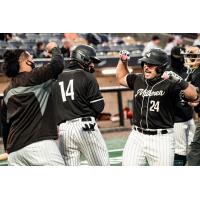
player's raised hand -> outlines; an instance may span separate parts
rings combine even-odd
[[[121,50],[119,54],[119,57],[122,62],[127,62],[130,58],[130,52],[126,50]]]
[[[179,82],[184,79],[181,78],[183,77],[181,77],[174,72],[172,71],[165,71],[162,76],[162,78],[166,80],[167,79],[169,79],[175,82]]]
[[[161,77],[166,80],[167,79],[168,79],[177,84],[179,84],[179,86],[180,86],[182,90],[184,90],[188,87],[189,83],[187,82],[181,77],[174,72],[172,71],[165,71]]]
[[[57,44],[54,42],[49,42],[46,46],[46,51],[49,53],[51,53],[53,48],[57,47]]]

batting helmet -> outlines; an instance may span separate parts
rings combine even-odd
[[[162,49],[158,48],[154,48],[154,49],[149,50],[151,51],[146,52],[143,58],[139,59],[141,61],[141,65],[143,68],[144,63],[145,63],[153,65],[158,66],[156,70],[158,74],[162,74],[165,70],[169,63],[168,57],[167,55]]]
[[[73,60],[77,61],[78,62],[82,65],[85,67],[83,68],[88,68],[89,64],[91,63],[95,63],[97,64],[101,62],[101,61],[96,55],[96,51],[92,46],[86,45],[80,45],[76,47],[72,50],[70,58]]]

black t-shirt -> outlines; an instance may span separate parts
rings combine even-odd
[[[53,90],[54,101],[56,112],[57,124],[70,120],[77,118],[91,116],[96,117],[96,114],[91,104],[95,102],[103,100],[97,81],[92,74],[82,69],[78,66],[69,66],[71,67],[64,71],[59,76],[57,81],[54,85]]]
[[[133,123],[137,126],[147,129],[158,129],[173,128],[174,120],[174,103],[178,94],[179,94],[181,89],[178,85],[174,83],[169,80],[164,80],[161,78],[159,78],[155,81],[146,80],[142,74],[138,75],[134,74],[129,74],[126,79],[128,84],[129,88],[134,90],[133,104],[134,114],[134,119]]]

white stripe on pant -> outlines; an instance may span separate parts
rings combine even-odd
[[[194,135],[196,127],[193,119],[190,120],[185,122],[176,123],[174,124],[175,140],[176,145],[175,148],[175,153],[179,155],[186,156],[189,150],[188,148],[191,143],[193,140]]]
[[[104,140],[96,124],[95,126],[95,130],[93,131],[83,131],[82,128],[83,127],[85,122],[79,121],[81,120],[75,121],[71,120],[73,121],[68,121],[65,123],[60,124],[59,129],[59,136],[60,134],[59,143],[60,151],[65,161],[66,166],[67,165],[72,166],[80,165],[80,158],[81,154],[83,154],[87,160],[89,164],[89,165],[98,166],[105,166],[110,165],[109,162],[109,157],[107,148]],[[93,123],[96,123],[94,119],[93,118]]]
[[[143,166],[147,165],[162,166],[172,166],[174,161],[175,142],[173,129],[167,130],[170,132],[166,134],[163,134],[160,133],[156,135],[147,135],[139,132],[133,129],[128,139],[124,149],[123,154],[122,165],[127,166]]]
[[[61,165],[62,167],[64,164],[65,166],[64,161],[59,151],[58,145],[57,145],[55,140],[44,140],[42,141],[36,142],[29,145],[17,151],[13,152],[8,155],[8,165],[12,165],[13,166],[17,165],[36,166],[57,166]]]

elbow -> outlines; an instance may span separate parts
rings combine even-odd
[[[104,110],[105,104],[103,100],[101,104],[98,105],[100,106],[97,106],[95,111],[98,115],[99,114]]]
[[[99,101],[94,103],[92,103],[92,108],[98,116],[103,110],[105,106],[105,104],[104,100]]]

